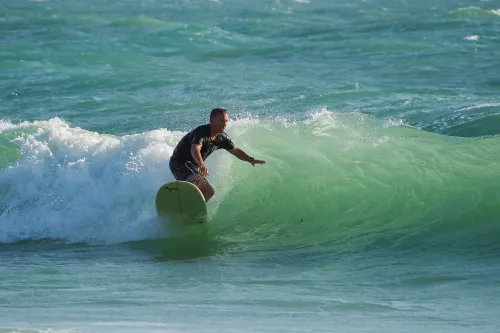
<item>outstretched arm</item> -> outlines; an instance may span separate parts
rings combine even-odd
[[[256,164],[263,164],[267,163],[263,160],[257,160],[250,156],[242,150],[236,147],[228,151],[239,159],[250,163],[251,163],[253,167]]]

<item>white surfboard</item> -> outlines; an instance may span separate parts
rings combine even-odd
[[[201,192],[198,187],[191,183],[184,181],[172,181],[161,186],[157,193],[155,202],[157,214],[161,217],[177,223],[186,224],[199,224],[207,221],[207,206],[202,193]]]

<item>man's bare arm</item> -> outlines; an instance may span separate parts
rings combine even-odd
[[[256,164],[265,164],[265,161],[261,160],[257,160],[250,156],[242,150],[236,147],[233,149],[228,151],[239,159],[250,163],[251,163],[253,167]]]
[[[191,147],[191,154],[195,162],[200,166],[201,176],[205,177],[209,174],[201,155],[201,149],[200,145],[196,144],[192,144]]]
[[[204,163],[203,162],[201,155],[201,149],[200,145],[194,144],[192,144],[191,147],[191,154],[195,162],[200,166]]]

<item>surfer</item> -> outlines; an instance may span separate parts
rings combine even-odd
[[[209,174],[206,166],[204,162],[209,155],[216,150],[221,149],[225,149],[239,159],[248,162],[253,166],[257,164],[265,164],[265,160],[257,160],[250,156],[242,150],[236,147],[228,135],[224,132],[229,120],[227,111],[223,108],[215,108],[210,112],[209,124],[202,125],[197,127],[185,135],[178,143],[169,161],[169,166],[172,173],[177,180],[186,181],[193,183],[200,189],[204,196],[206,203],[214,194],[214,190],[205,177]]]

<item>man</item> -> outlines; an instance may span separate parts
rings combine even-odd
[[[172,173],[177,180],[187,181],[193,183],[200,189],[204,196],[206,203],[214,194],[214,190],[205,178],[209,174],[206,166],[204,162],[209,155],[214,151],[218,149],[224,149],[228,151],[239,159],[248,162],[253,166],[256,164],[265,164],[264,160],[257,160],[249,156],[242,150],[236,147],[229,137],[224,131],[227,125],[229,120],[227,112],[224,108],[214,108],[210,114],[210,123],[197,127],[183,137],[177,145],[169,161],[169,166]]]

